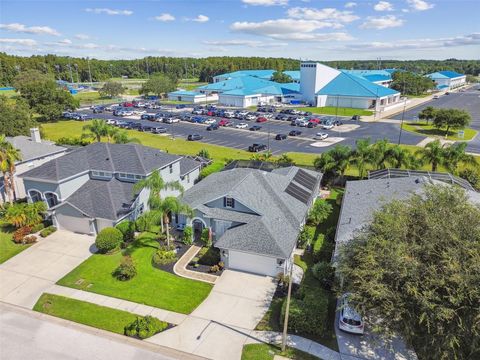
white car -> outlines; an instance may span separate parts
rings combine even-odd
[[[115,125],[117,124],[117,120],[113,119],[108,119],[107,118],[106,123],[110,125]]]
[[[165,119],[164,122],[170,124],[174,123],[178,123],[180,120],[177,118],[167,118],[169,119]]]
[[[124,116],[130,116],[134,115],[134,112],[133,111],[125,110],[127,111],[123,111],[122,114]]]
[[[252,114],[248,114],[245,116],[245,120],[251,121],[252,120],[256,120],[257,117],[254,115]]]
[[[334,125],[330,123],[325,123],[327,124],[323,124],[320,126],[324,129],[327,129],[328,130],[333,128],[334,126]]]
[[[339,320],[338,325],[339,329],[349,333],[362,335],[364,332],[364,324],[362,319],[360,315],[356,312],[354,308],[350,306],[349,301],[350,294],[346,293],[341,297],[340,302],[340,309]]]
[[[200,109],[195,109],[197,110],[193,110],[192,113],[193,114],[198,115],[202,115],[203,111]]]
[[[136,115],[142,115],[147,113],[147,111],[143,110],[135,110],[132,112]]]
[[[246,123],[240,123],[236,125],[235,124],[235,128],[240,129],[244,129],[248,128],[248,124]]]
[[[306,127],[308,125],[308,121],[306,120],[297,120],[296,122],[297,126],[302,127]]]
[[[212,118],[209,118],[205,120],[204,123],[205,124],[215,124],[216,122],[216,120]]]
[[[328,134],[324,133],[316,133],[315,137],[313,138],[316,140],[326,140],[324,139],[328,138]]]
[[[248,111],[240,111],[239,110],[238,115],[243,117],[247,115],[248,115]]]
[[[233,112],[229,111],[225,111],[223,115],[223,117],[228,118],[233,118],[235,116]]]

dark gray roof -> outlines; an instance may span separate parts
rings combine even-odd
[[[257,216],[244,220],[245,224],[230,229],[215,243],[218,247],[258,253],[284,258],[288,257],[295,246],[299,230],[316,192],[304,189],[310,193],[310,200],[307,204],[286,193],[285,190],[300,169],[296,167],[289,167],[276,173],[247,168],[237,168],[216,173],[209,176],[183,194],[183,200],[193,208],[202,211],[206,205],[216,199],[226,196],[231,197],[254,212]],[[318,189],[321,178],[321,173],[308,172],[315,175]],[[238,216],[244,216],[241,212]]]
[[[180,176],[183,176],[191,172],[196,169],[201,167],[201,162],[199,161],[194,160],[190,158],[185,157],[180,160]]]
[[[89,180],[59,206],[63,206],[63,204],[70,204],[77,208],[87,215],[93,218],[100,218],[112,220],[116,220],[130,212],[130,207],[134,200],[133,188],[134,184],[120,181],[113,177],[110,181],[96,180]]]
[[[247,223],[258,219],[259,215],[247,213],[231,210],[221,208],[217,208],[200,205],[196,209],[202,212],[206,216],[210,218],[235,222],[240,223]]]
[[[447,186],[445,183],[422,176],[416,177],[411,175],[411,177],[383,179],[376,179],[352,181],[348,181],[345,188],[345,192],[343,197],[341,210],[336,233],[336,246],[334,256],[334,261],[337,257],[340,246],[354,238],[361,229],[372,221],[374,212],[393,200],[405,200],[411,197],[415,193],[422,193],[426,184],[437,184]],[[467,190],[467,193],[472,202],[480,204],[480,193]]]
[[[116,172],[127,172],[142,175],[146,175],[155,169],[161,168],[181,158],[180,156],[166,153],[157,149],[147,147],[137,144],[114,144],[97,142],[75,150],[63,156],[48,162],[21,175],[23,177],[33,178],[54,181],[58,181],[86,171],[93,170]]]
[[[24,162],[63,152],[67,150],[65,147],[55,145],[55,144],[49,141],[42,140],[41,142],[34,142],[31,138],[26,136],[21,135],[19,136],[11,137],[7,137],[6,140],[12,144],[15,148],[20,150],[22,158],[20,162]]]

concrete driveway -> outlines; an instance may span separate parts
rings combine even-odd
[[[40,238],[38,242],[19,254],[0,265],[0,301],[28,308],[32,308],[41,294],[57,281],[90,256],[94,250],[94,238],[90,236],[77,234],[61,230],[59,230],[46,238]]]
[[[268,309],[276,286],[273,278],[230,270],[226,270],[217,281],[208,298],[177,327],[145,340],[156,344],[170,347],[212,359],[240,359],[243,346],[252,331]]]

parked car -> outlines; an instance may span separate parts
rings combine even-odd
[[[186,106],[183,104],[178,104],[180,105],[176,105],[176,109],[184,109]]]
[[[96,106],[92,108],[94,114],[95,113],[103,113],[104,111],[104,107],[102,106]]]
[[[224,111],[223,116],[226,118],[234,118],[235,116],[235,114],[231,111]]]
[[[324,129],[327,129],[328,130],[333,128],[334,126],[333,124],[328,122],[328,123],[323,124],[320,126]]]
[[[248,111],[244,110],[241,110],[237,112],[237,116],[242,119],[247,115],[248,115]]]
[[[258,123],[260,123],[267,122],[267,118],[266,118],[262,116],[263,117],[258,117],[256,121]]]
[[[249,130],[252,131],[257,131],[261,129],[263,127],[256,125],[254,125],[250,127]]]
[[[297,120],[297,126],[302,127],[307,127],[309,123],[307,120]]]
[[[363,321],[361,317],[349,303],[349,298],[352,294],[346,293],[341,297],[340,302],[340,312],[338,324],[339,329],[346,332],[356,334],[362,335],[364,332],[364,325]]]
[[[121,105],[124,107],[134,107],[134,104],[130,102],[125,102]]]
[[[246,123],[240,123],[236,125],[235,124],[235,128],[240,129],[244,129],[248,128],[248,124]]]
[[[267,146],[265,144],[261,144],[255,143],[248,147],[248,151],[251,152],[258,152],[263,151],[267,149]]]
[[[318,123],[313,122],[309,122],[307,126],[307,128],[313,128],[318,126]]]
[[[323,140],[327,138],[328,138],[328,134],[326,133],[316,133],[316,135],[314,137],[315,140]]]
[[[194,109],[192,112],[192,114],[198,115],[202,115],[203,114],[203,110],[201,109]]]
[[[115,125],[117,124],[117,120],[113,119],[107,119],[106,122],[106,124],[111,125]]]
[[[135,110],[134,109],[133,114],[138,115],[142,115],[147,113],[146,110]]]
[[[248,114],[244,117],[245,120],[250,121],[256,120],[256,116],[253,114],[250,113]]]
[[[343,122],[339,120],[337,120],[333,122],[333,125],[338,126],[343,125]]]
[[[308,120],[310,123],[314,123],[318,124],[322,121],[318,118],[311,118]]]
[[[171,124],[174,123],[178,123],[179,121],[179,119],[174,117],[168,117],[170,118],[166,118],[162,121],[165,123]]]
[[[216,120],[211,118],[207,118],[209,119],[205,119],[204,123],[207,124],[212,124],[216,123]]]
[[[434,99],[439,99],[439,96],[438,95],[434,95],[433,98]]]
[[[207,120],[206,119],[200,116],[196,116],[192,118],[192,121],[195,123],[203,123]]]
[[[220,127],[216,124],[211,124],[205,129],[208,131],[218,130],[219,128]]]
[[[297,130],[294,130],[290,131],[288,135],[291,136],[299,136],[303,133],[302,132]]]
[[[152,121],[155,120],[156,114],[146,113],[144,114],[142,114],[141,117],[142,120],[148,120]]]
[[[353,115],[352,118],[352,120],[358,121],[362,118],[358,115]]]
[[[152,126],[146,125],[147,126],[142,126],[139,128],[137,129],[140,131],[147,132],[151,132],[153,128]]]
[[[222,119],[218,124],[220,126],[231,126],[231,122],[230,121],[226,119]]]
[[[152,127],[151,132],[155,134],[161,134],[166,133],[167,129],[163,127],[158,127],[154,126],[156,127]]]
[[[203,138],[204,137],[199,134],[191,134],[187,136],[187,140],[190,141],[195,141],[203,139]]]
[[[287,139],[287,135],[285,134],[278,134],[275,136],[275,140],[283,140]]]

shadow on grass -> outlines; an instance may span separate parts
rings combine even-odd
[[[131,255],[137,250],[142,248],[149,247],[154,249],[158,249],[159,247],[159,243],[157,239],[157,235],[153,233],[149,233],[147,234],[143,234],[136,239],[132,242],[122,251],[123,255],[128,256],[126,255]]]

